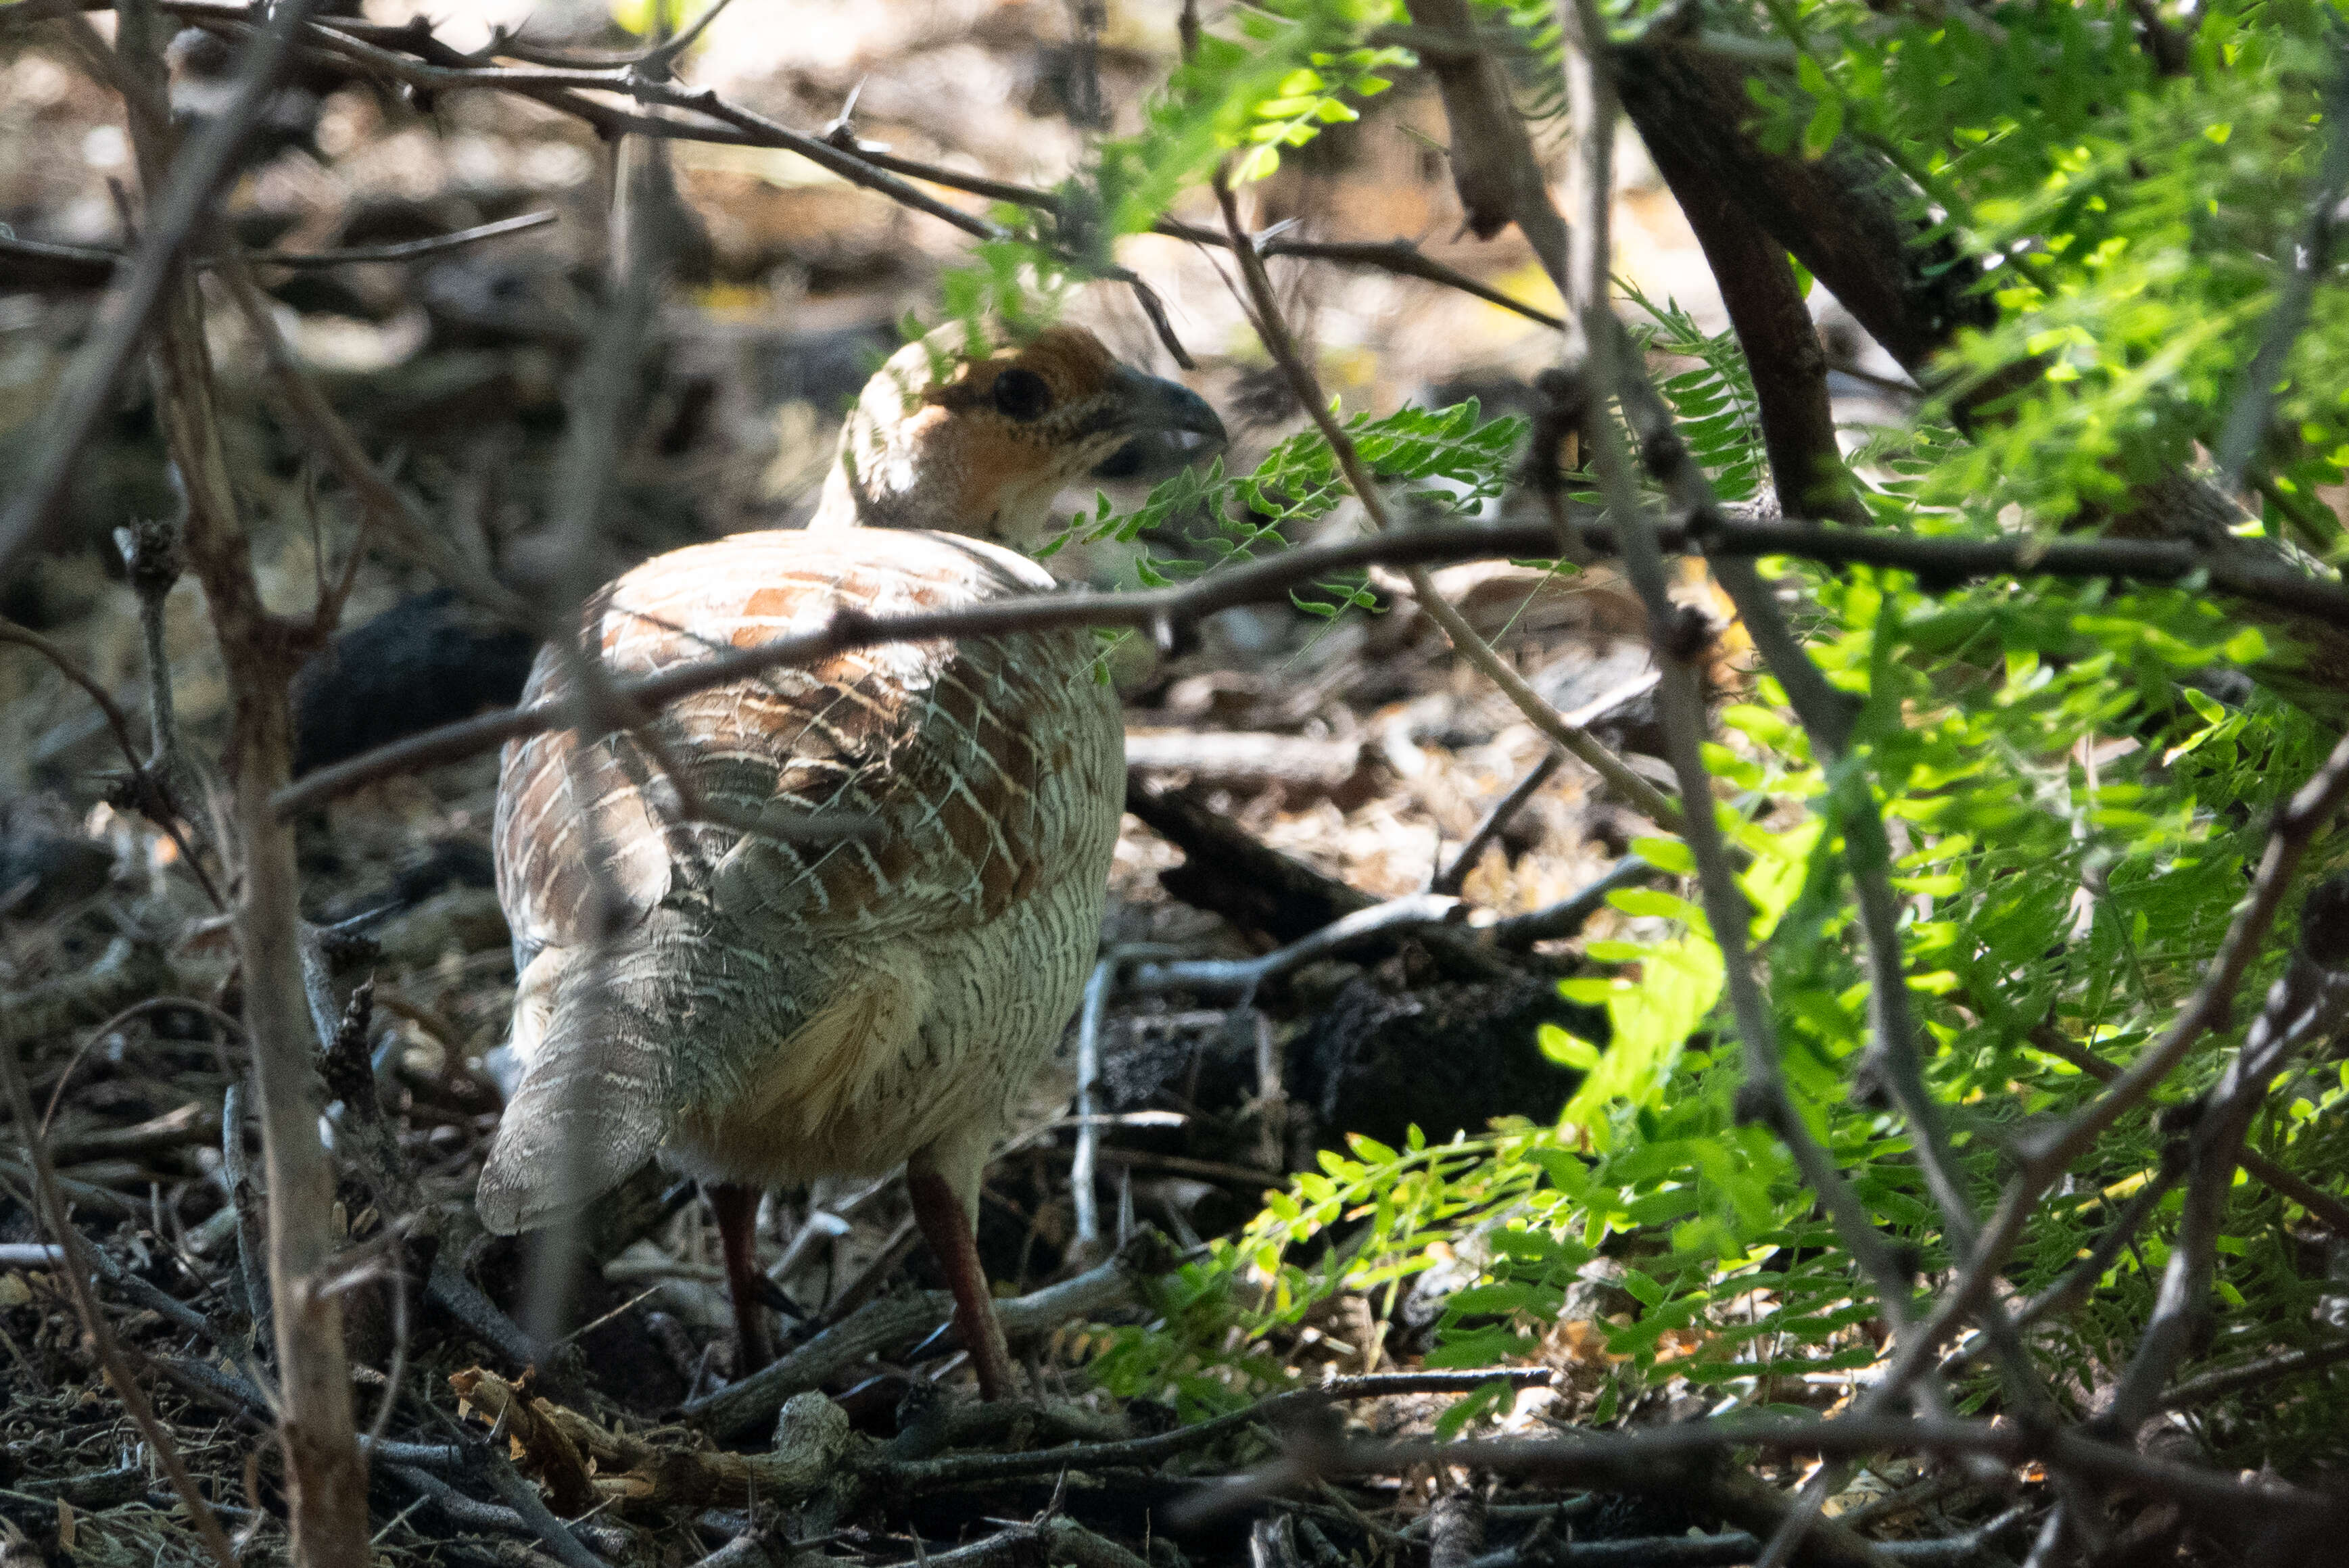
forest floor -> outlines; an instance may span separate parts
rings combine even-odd
[[[1246,989],[1116,987],[1094,1031],[1074,1030],[988,1175],[979,1233],[1034,1398],[1010,1409],[976,1407],[897,1181],[775,1194],[759,1243],[790,1330],[779,1368],[737,1383],[714,1229],[689,1186],[647,1171],[600,1214],[564,1343],[549,1355],[523,1336],[524,1253],[471,1225],[466,1201],[501,1104],[486,1059],[505,1036],[514,975],[487,851],[496,760],[482,758],[343,799],[301,823],[303,905],[328,965],[319,989],[362,1082],[336,1111],[339,1150],[387,1134],[413,1188],[397,1211],[355,1158],[336,1223],[351,1245],[351,1346],[374,1452],[379,1563],[785,1561],[783,1548],[871,1562],[1388,1563],[1546,1561],[1568,1541],[1624,1542],[1620,1562],[1744,1562],[1733,1500],[1693,1480],[1680,1499],[1506,1491],[1465,1507],[1439,1467],[1286,1488],[1265,1472],[1270,1427],[1307,1442],[1320,1403],[1180,1428],[1174,1386],[1112,1398],[1087,1371],[1116,1333],[1176,1314],[1174,1265],[1239,1226],[1319,1148],[1556,1115],[1573,1081],[1537,1047],[1583,941],[1637,924],[1609,907],[1505,944],[1495,923],[1555,908],[1603,878],[1650,825],[1570,761],[1537,784],[1449,882],[1466,912],[1448,933],[1385,933]],[[174,839],[108,799],[115,741],[85,695],[30,652],[0,649],[0,1047],[21,1053],[67,1199],[98,1255],[98,1297],[182,1461],[259,1562],[283,1550],[257,1253],[266,1200],[254,1131],[231,1092],[242,1071],[235,955],[223,919]],[[1427,889],[1548,748],[1408,606],[1331,624],[1288,612],[1231,611],[1174,656],[1113,651],[1135,763],[1103,951],[1236,960],[1281,949],[1357,907]],[[366,87],[318,81],[231,205],[244,241],[290,251],[403,242],[544,210],[557,223],[412,261],[266,273],[290,335],[357,428],[484,566],[523,561],[542,535],[564,384],[591,320],[604,174],[578,128],[506,98],[450,98],[428,119]],[[708,230],[707,275],[665,312],[606,547],[613,570],[666,547],[804,517],[847,396],[955,257],[960,237],[771,153],[684,150],[682,188]],[[786,122],[821,126],[856,90],[859,135],[1006,177],[1049,181],[1075,159],[1059,7],[971,2],[941,7],[740,7],[705,44],[703,77]],[[19,1128],[0,1157],[0,1563],[200,1562],[193,1534],[93,1354],[34,1203]],[[1519,316],[1404,279],[1300,269],[1281,274],[1336,388],[1370,407],[1478,395],[1491,413],[1523,408],[1545,339]],[[529,649],[465,621],[419,577],[366,561],[344,624],[375,631],[308,677],[304,732],[312,762],[510,696]],[[47,552],[0,608],[55,642],[134,715],[149,704],[140,624],[111,531],[171,504],[143,390],[94,449]],[[1606,571],[1563,576],[1498,563],[1451,570],[1443,588],[1550,701],[1658,769],[1636,606]],[[123,239],[108,180],[129,175],[116,105],[51,51],[0,53],[0,217],[21,237],[102,245]],[[1254,1346],[1271,1377],[1339,1397],[1356,1432],[1412,1438],[1487,1377],[1423,1372],[1429,1329],[1474,1261],[1392,1292],[1339,1295]],[[1263,216],[1350,238],[1402,234],[1538,304],[1522,251],[1453,239],[1449,185],[1418,144],[1330,135],[1259,193]],[[216,312],[227,439],[254,520],[266,589],[289,609],[337,565],[351,524],[262,397],[253,345]],[[1300,421],[1264,369],[1213,257],[1154,239],[1127,258],[1158,285],[1247,465]],[[97,296],[82,283],[0,284],[0,480],[10,472]],[[1591,1326],[1636,1305],[1596,1278],[1485,1426],[1540,1434],[1588,1413],[1608,1362]],[[1828,1507],[1971,1560],[1995,1500],[1943,1505],[1902,1465],[1859,1472]],[[1706,315],[1715,305],[1669,197],[1637,182],[1622,193],[1625,272]],[[222,732],[225,687],[193,583],[179,586],[163,623],[180,724],[200,751]],[[1117,6],[1099,58],[1108,98],[1124,106],[1170,46],[1172,7]],[[1097,287],[1071,309],[1138,364],[1158,351],[1126,294]],[[1708,1400],[1666,1377],[1615,1420],[1673,1420]],[[533,29],[594,39],[593,13],[540,5]],[[1113,550],[1054,564],[1107,585],[1131,568]],[[790,1397],[830,1393],[848,1429],[802,1402],[769,1446]],[[1826,1381],[1781,1397],[1826,1409],[1849,1389]],[[1081,1142],[1097,1174],[1083,1202],[1070,1181]],[[181,87],[200,92],[207,62],[190,46]]]

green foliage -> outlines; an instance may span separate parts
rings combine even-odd
[[[1415,63],[1408,49],[1371,41],[1372,32],[1400,19],[1396,0],[1270,0],[1268,4],[1233,8],[1224,19],[1230,35],[1204,31],[1195,57],[1178,67],[1146,108],[1144,128],[1137,136],[1105,142],[1097,149],[1092,168],[1062,195],[1074,208],[1091,213],[1100,241],[1147,230],[1180,195],[1197,185],[1227,156],[1237,180],[1262,179],[1278,168],[1281,148],[1305,145],[1326,126],[1358,119],[1357,104],[1388,90],[1397,70]]]
[[[1708,334],[1676,300],[1657,304],[1630,282],[1618,279],[1617,288],[1649,319],[1634,326],[1632,335],[1647,354],[1673,367],[1689,361],[1686,368],[1665,368],[1657,387],[1672,407],[1679,431],[1721,500],[1731,502],[1753,500],[1767,482],[1757,403],[1748,368],[1731,332]]]
[[[1402,15],[1397,0],[1270,0],[1233,9],[1218,23],[1228,32],[1202,31],[1195,52],[1144,106],[1143,127],[1134,137],[1102,140],[1092,149],[1089,163],[1056,191],[1057,213],[1005,204],[989,213],[1004,237],[975,245],[969,263],[947,273],[940,288],[950,316],[973,327],[996,320],[1015,331],[1050,321],[1070,282],[1117,273],[1112,244],[1120,236],[1145,232],[1226,160],[1236,181],[1259,181],[1278,170],[1282,149],[1304,146],[1329,126],[1360,119],[1360,105],[1389,90],[1399,72],[1417,63],[1409,50],[1371,36]]]
[[[615,24],[628,33],[648,37],[657,28],[666,36],[674,36],[684,31],[704,10],[707,0],[612,0],[608,9]]]
[[[1316,136],[1324,125],[1359,120],[1361,115],[1347,103],[1347,97],[1371,98],[1392,87],[1392,79],[1376,72],[1413,63],[1409,52],[1392,46],[1353,48],[1338,55],[1314,50],[1306,55],[1306,63],[1281,77],[1274,96],[1258,103],[1245,133],[1247,150],[1233,167],[1236,180],[1261,180],[1278,170],[1281,146],[1300,147]]]
[[[1249,558],[1268,544],[1281,546],[1300,528],[1328,516],[1348,495],[1334,453],[1317,430],[1307,429],[1282,440],[1247,475],[1228,475],[1219,458],[1205,471],[1186,469],[1155,485],[1141,507],[1120,513],[1107,494],[1098,495],[1092,513],[1076,513],[1066,530],[1041,546],[1040,556],[1054,554],[1071,540],[1129,543],[1195,517],[1209,521],[1216,531],[1192,540],[1206,548],[1206,559],[1143,554],[1134,567],[1143,586],[1159,587],[1210,568]],[[1382,418],[1354,414],[1342,427],[1367,467],[1399,505],[1446,516],[1476,516],[1506,489],[1507,463],[1524,431],[1523,420],[1484,420],[1475,399],[1438,411],[1406,407]],[[1320,584],[1346,605],[1370,603],[1356,583]],[[1336,613],[1327,601],[1299,600],[1301,609]]]
[[[1563,1116],[1602,1148],[1611,1140],[1606,1114],[1616,1102],[1651,1110],[1660,1102],[1689,1037],[1704,1023],[1722,995],[1724,972],[1721,950],[1699,909],[1676,894],[1645,888],[1610,893],[1609,903],[1626,914],[1668,920],[1680,929],[1662,942],[1595,941],[1585,945],[1586,956],[1599,963],[1636,965],[1637,978],[1569,979],[1558,987],[1568,1000],[1605,1007],[1611,1029],[1605,1048],[1545,1025],[1540,1044],[1547,1056],[1586,1075]],[[1754,912],[1752,941],[1765,942],[1801,885],[1803,869],[1818,843],[1823,822],[1805,816],[1783,832],[1774,832],[1724,807],[1720,813],[1723,832],[1754,857],[1740,880]],[[1642,841],[1639,848],[1660,867],[1688,872],[1687,851],[1678,841]],[[1735,758],[1724,758],[1726,772],[1740,766]]]
[[[1862,754],[1896,834],[1906,969],[1928,1045],[1930,1088],[1956,1114],[1962,1163],[1985,1201],[2005,1168],[1998,1148],[2017,1119],[2076,1108],[2097,1086],[2030,1039],[2042,1023],[2123,1061],[2168,1019],[2226,924],[2272,807],[2321,758],[2324,737],[2271,698],[2223,704],[2200,686],[2250,648],[2209,607],[2186,596],[1994,589],[1934,598],[1890,575],[1808,579],[1836,628],[1816,649],[1837,682],[1862,699]],[[1668,1373],[1748,1404],[1769,1404],[1774,1380],[1868,1364],[1878,1352],[1861,1329],[1879,1310],[1773,1136],[1735,1121],[1740,1057],[1718,1011],[1721,956],[1693,907],[1662,892],[1615,895],[1619,913],[1662,926],[1655,936],[1587,944],[1607,974],[1564,983],[1570,998],[1608,1007],[1615,1035],[1605,1047],[1552,1032],[1545,1046],[1586,1077],[1561,1122],[1392,1150],[1360,1138],[1277,1194],[1247,1231],[1189,1276],[1188,1333],[1132,1334],[1119,1350],[1122,1386],[1221,1408],[1280,1380],[1268,1348],[1338,1291],[1365,1294],[1386,1317],[1417,1275],[1474,1264],[1444,1301],[1431,1364],[1470,1367],[1534,1353],[1597,1256],[1616,1259],[1640,1311],[1602,1329],[1620,1399]],[[1833,788],[1781,709],[1769,700],[1731,707],[1710,762],[1729,789],[1720,815],[1740,849],[1792,1085],[1801,1107],[1881,1226],[1933,1270],[1951,1262],[1901,1126],[1851,1095],[1852,1070],[1868,1039],[1866,992],[1844,886]],[[2059,1279],[2160,1159],[2151,1119],[2138,1117],[2110,1135],[2071,1191],[2035,1219],[2012,1276],[2025,1294]],[[2271,1193],[2243,1204],[2226,1246],[2246,1345],[2302,1331],[2318,1289],[2288,1258],[2290,1202]],[[2158,1233],[2102,1279],[2088,1309],[2050,1330],[2058,1364],[2085,1368],[2124,1359],[2142,1327],[2163,1256]],[[2296,1162],[2349,1152],[2335,1109],[2349,1102],[2349,1069],[2334,1063],[2308,1072],[2267,1141]],[[2199,1050],[2169,1098],[2186,1099],[2216,1078],[2233,1041]],[[1685,868],[1676,841],[1645,842],[1639,851],[1671,871]],[[2245,991],[2254,995],[2277,965],[2271,955]]]
[[[1765,561],[1826,680],[1856,706],[1851,754],[1826,767],[1766,676],[1723,707],[1705,758],[1743,886],[1794,1103],[1879,1229],[1936,1287],[1954,1261],[1905,1123],[1862,1088],[1872,1026],[1849,849],[1889,832],[1900,956],[1927,1077],[1978,1207],[1994,1199],[2021,1131],[2081,1107],[2100,1087],[2051,1044],[2127,1063],[2170,1022],[2223,935],[2279,804],[2318,764],[2332,737],[2244,676],[2287,653],[2199,592],[2009,579],[1958,589],[1894,573]],[[2132,4],[1878,9],[1854,0],[1774,3],[1754,56],[1786,61],[1752,83],[1758,125],[1785,150],[1821,159],[1852,148],[1891,160],[1955,265],[1980,276],[1988,325],[1963,335],[1938,397],[1899,426],[1862,433],[1849,462],[1876,522],[1921,536],[1993,538],[2071,525],[2211,449],[2243,389],[2307,214],[2347,67],[2331,8],[2299,0],[2219,0],[2168,19],[2189,29],[2182,73],[2157,68]],[[1617,1365],[1596,1419],[1668,1375],[1725,1400],[1766,1408],[1794,1378],[1872,1361],[1882,1309],[1775,1137],[1736,1117],[1744,1054],[1722,1004],[1723,957],[1693,900],[1686,848],[1670,840],[1639,846],[1678,885],[1620,894],[1564,995],[1607,1012],[1605,1041],[1547,1030],[1540,1045],[1578,1083],[1561,1119],[1391,1149],[1354,1137],[1179,1279],[1156,1327],[1119,1331],[1098,1366],[1112,1387],[1208,1411],[1283,1381],[1298,1331],[1338,1293],[1362,1295],[1389,1324],[1415,1290],[1438,1311],[1429,1360],[1465,1367],[1541,1352],[1563,1315],[1589,1315],[1599,1271],[1635,1305],[1596,1328]],[[1375,8],[1295,7],[1177,79],[1144,137],[1102,165],[1129,228],[1222,155],[1320,122],[1347,50],[1368,47]],[[1204,559],[1143,558],[1143,580],[1164,583],[1279,546],[1345,499],[1330,449],[1309,431],[1281,443],[1253,473],[1183,475],[1124,514],[1102,500],[1068,536],[1146,542],[1206,519]],[[2287,359],[2276,419],[2253,468],[2268,530],[2334,551],[2342,526],[2316,494],[2349,471],[2349,304],[2333,268]],[[1769,492],[1752,380],[1733,339],[1631,290],[1640,341],[1691,450],[1727,502]],[[2320,1337],[2342,1309],[2302,1255],[2292,1200],[2245,1183],[2231,1199],[2221,1244],[2220,1360]],[[1519,430],[1469,406],[1346,420],[1400,514],[1480,515],[1506,491]],[[2061,1281],[2161,1162],[2165,1135],[2150,1106],[2123,1118],[2033,1216],[2007,1278],[2024,1295]],[[2178,1210],[2176,1195],[2074,1310],[2034,1330],[2056,1400],[2075,1414],[2143,1334]],[[2276,1086],[2253,1142],[2320,1182],[2349,1166],[2349,1067],[2327,1060]],[[2200,1429],[2209,1448],[2242,1464],[2349,1459],[2319,1399],[2263,1411],[2250,1395]],[[1558,47],[1552,6],[1478,0],[1488,26],[1511,29],[1532,108]],[[2180,1105],[2213,1084],[2240,1042],[2240,1027],[2202,1039],[2158,1098]],[[2242,1013],[2279,970],[2288,932],[2264,946],[2244,985]],[[1310,599],[1317,614],[1361,602],[1354,583]],[[1970,1408],[1996,1398],[1980,1373],[1956,1391]],[[1499,1409],[1498,1395],[1463,1407],[1461,1422]],[[2312,876],[2344,861],[2321,840]],[[1962,438],[1951,399],[1975,398]]]
[[[2220,0],[2171,23],[2192,28],[2185,74],[2165,78],[2138,38],[2135,8],[2117,0],[2008,10],[1992,24],[1908,9],[1891,15],[1837,0],[1806,12],[1796,94],[1758,89],[1780,138],[1816,154],[1844,134],[1893,155],[1930,198],[1944,235],[1980,264],[1999,320],[1966,340],[1956,394],[1995,385],[2000,421],[1971,448],[1937,467],[1935,497],[1998,497],[2051,524],[2190,459],[2196,443],[2214,447],[2273,306],[2280,267],[2304,225],[2328,130],[2325,100],[2344,66],[2333,7],[2288,0]],[[2299,524],[2329,549],[2339,525],[2307,501],[2317,486],[2340,483],[2349,454],[2349,407],[2337,396],[2349,347],[2349,307],[2321,293],[2317,320],[2293,353],[2278,433],[2263,454],[2272,530]]]

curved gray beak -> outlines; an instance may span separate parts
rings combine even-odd
[[[1122,366],[1117,374],[1118,428],[1129,438],[1092,472],[1094,479],[1156,480],[1171,475],[1185,466],[1222,449],[1228,443],[1226,429],[1213,408],[1199,396],[1174,382]]]

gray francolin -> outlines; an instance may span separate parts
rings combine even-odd
[[[905,1168],[916,1215],[955,1293],[957,1326],[988,1398],[1006,1392],[1009,1366],[973,1239],[982,1168],[1017,1097],[1072,1014],[1094,951],[1123,798],[1123,725],[1085,633],[1058,630],[982,641],[885,645],[713,688],[669,706],[649,728],[699,795],[731,817],[857,816],[867,830],[825,842],[687,820],[655,757],[632,737],[547,732],[506,748],[494,823],[497,879],[520,969],[512,1039],[522,1070],[478,1187],[479,1212],[493,1232],[527,1230],[606,1191],[655,1152],[704,1181],[720,1226],[745,1370],[769,1355],[751,1229],[760,1192],[771,1185]],[[958,353],[958,328],[904,348],[872,379],[848,419],[819,511],[807,530],[745,534],[671,552],[627,572],[592,601],[586,620],[606,670],[621,678],[824,625],[843,608],[884,617],[1050,589],[1050,576],[1013,548],[1041,538],[1055,493],[1090,470],[1131,471],[1142,447],[1220,443],[1223,428],[1197,396],[1117,363],[1089,332],[1062,326],[988,354]],[[525,701],[560,690],[560,660],[542,652]]]

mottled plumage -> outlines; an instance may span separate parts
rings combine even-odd
[[[905,1160],[942,1179],[969,1224],[982,1161],[1016,1095],[1072,1013],[1094,947],[1123,794],[1123,728],[1085,634],[1062,631],[966,643],[889,644],[698,693],[657,715],[651,732],[700,795],[735,819],[843,813],[872,820],[864,836],[815,843],[688,820],[652,754],[636,738],[546,733],[507,747],[494,830],[499,887],[522,970],[512,1041],[523,1069],[481,1181],[477,1204],[493,1231],[525,1229],[610,1187],[657,1149],[703,1179],[757,1187],[830,1174],[879,1173]],[[1219,438],[1213,415],[1192,395],[1116,365],[1088,334],[1062,330],[982,359],[913,345],[873,379],[842,438],[842,460],[810,530],[748,534],[676,552],[634,569],[597,595],[586,621],[607,671],[625,678],[823,625],[843,607],[883,617],[1049,589],[1044,570],[990,539],[1030,539],[1057,489],[1133,439],[1183,430]],[[525,700],[557,693],[563,660],[541,655]],[[598,909],[593,853],[612,906]]]
[[[595,1128],[597,1181],[616,1180],[664,1140],[694,1173],[759,1184],[885,1171],[914,1150],[962,1133],[951,1167],[978,1160],[1015,1091],[1067,1019],[1095,941],[1122,786],[1122,727],[1082,633],[1059,632],[988,642],[888,645],[698,694],[667,709],[655,729],[712,806],[870,815],[876,829],[860,840],[798,845],[680,820],[674,793],[637,742],[622,735],[582,749],[566,731],[511,747],[502,772],[496,834],[499,884],[523,965],[513,1042],[526,1075],[480,1190],[481,1213],[494,1230],[523,1228],[586,1194],[549,1189],[567,1100],[577,1100]],[[938,533],[844,531],[750,534],[661,557],[613,583],[595,607],[606,666],[629,676],[824,624],[843,604],[889,616],[1050,587],[1042,569],[1001,548]],[[588,842],[600,845],[621,907],[601,975],[595,974]],[[553,659],[542,659],[524,701],[548,696],[559,684]]]

